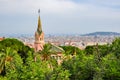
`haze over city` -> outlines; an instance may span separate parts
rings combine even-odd
[[[76,33],[78,34],[82,34],[99,31],[105,31],[110,32],[108,31],[116,32],[120,32],[120,1],[118,0],[19,0],[21,1],[15,0],[0,0],[0,33],[7,34],[17,33],[20,34],[33,34],[33,36],[37,26],[38,9],[40,8],[41,12],[40,11],[40,15],[42,22],[42,27],[45,34],[57,34],[55,33],[64,34],[72,34]]]

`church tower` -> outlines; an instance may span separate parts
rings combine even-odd
[[[35,33],[35,40],[34,45],[36,53],[37,51],[41,51],[43,48],[45,42],[44,41],[44,34],[42,30],[42,26],[40,18],[40,8],[38,11],[39,16],[38,17],[38,24],[37,31]]]

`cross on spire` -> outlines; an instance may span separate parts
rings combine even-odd
[[[40,9],[38,9],[38,13],[40,16]]]

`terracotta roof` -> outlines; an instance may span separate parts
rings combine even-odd
[[[0,42],[1,41],[5,38],[0,38]]]

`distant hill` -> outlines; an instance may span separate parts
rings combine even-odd
[[[112,36],[110,35],[120,36],[120,33],[114,32],[94,32],[92,33],[85,34],[82,36],[99,36],[97,35],[104,36]]]

